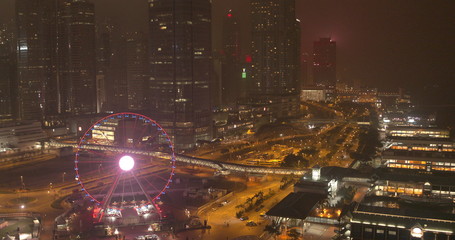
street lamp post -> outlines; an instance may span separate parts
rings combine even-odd
[[[22,189],[25,189],[25,185],[23,176],[22,175],[20,176]]]
[[[65,182],[65,178],[66,172],[63,172],[62,177],[62,182],[64,183]]]

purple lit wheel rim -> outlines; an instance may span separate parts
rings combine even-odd
[[[93,202],[100,203],[92,194],[90,194],[84,186],[83,180],[84,176],[81,176],[79,169],[80,162],[79,153],[84,150],[84,145],[86,145],[88,139],[91,135],[91,131],[98,125],[111,119],[138,119],[144,122],[156,127],[161,134],[167,139],[167,142],[170,152],[169,154],[171,158],[170,161],[170,173],[168,179],[164,183],[164,185],[161,189],[158,194],[152,197],[152,201],[159,199],[161,195],[165,193],[165,191],[169,186],[172,181],[173,176],[175,171],[175,155],[174,146],[169,136],[166,132],[158,123],[147,116],[135,113],[127,112],[112,114],[100,119],[88,128],[81,138],[79,142],[76,150],[74,163],[76,164],[74,169],[76,174],[75,178],[80,186],[82,191],[85,192],[86,197],[89,197]]]

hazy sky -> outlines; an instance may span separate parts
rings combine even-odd
[[[390,88],[402,87],[409,88],[423,88],[423,84],[430,85],[441,84],[450,90],[455,92],[455,0],[300,0],[296,0],[297,8],[297,17],[301,20],[302,34],[302,50],[312,54],[312,42],[321,36],[326,37],[330,36],[337,42],[338,60],[338,78],[348,80],[357,79],[364,83],[375,86]],[[96,5],[97,18],[111,17],[117,22],[130,30],[146,30],[147,20],[147,0],[93,0]],[[249,23],[249,0],[213,0],[213,32],[214,46],[219,48],[221,37],[221,19],[226,11],[231,8],[237,13],[243,26],[244,45],[249,45],[248,29]],[[14,15],[13,0],[0,0],[0,21],[4,21]]]

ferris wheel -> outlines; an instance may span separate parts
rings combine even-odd
[[[161,211],[157,203],[169,187],[175,170],[175,158],[174,147],[170,137],[162,127],[155,121],[144,115],[127,112],[110,115],[100,119],[88,128],[81,138],[77,147],[74,162],[76,174],[75,178],[88,199],[95,203],[94,216],[96,221],[104,221],[108,218],[112,221],[123,218],[125,214],[135,215],[139,217],[159,220],[161,216]]]

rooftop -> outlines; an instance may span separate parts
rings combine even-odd
[[[438,211],[438,209],[434,209],[428,208],[422,209],[422,207],[412,205],[404,204],[397,208],[381,207],[362,204],[359,204],[357,208],[352,211],[352,222],[362,222],[366,224],[394,226],[401,228],[410,228],[418,223],[428,229],[440,231],[444,231],[451,234],[455,228],[455,214]]]
[[[266,215],[271,216],[282,217],[296,219],[305,219],[310,213],[316,204],[326,198],[326,195],[321,194],[309,193],[305,193],[299,192],[297,193],[291,193],[288,195],[281,201],[267,212]]]

